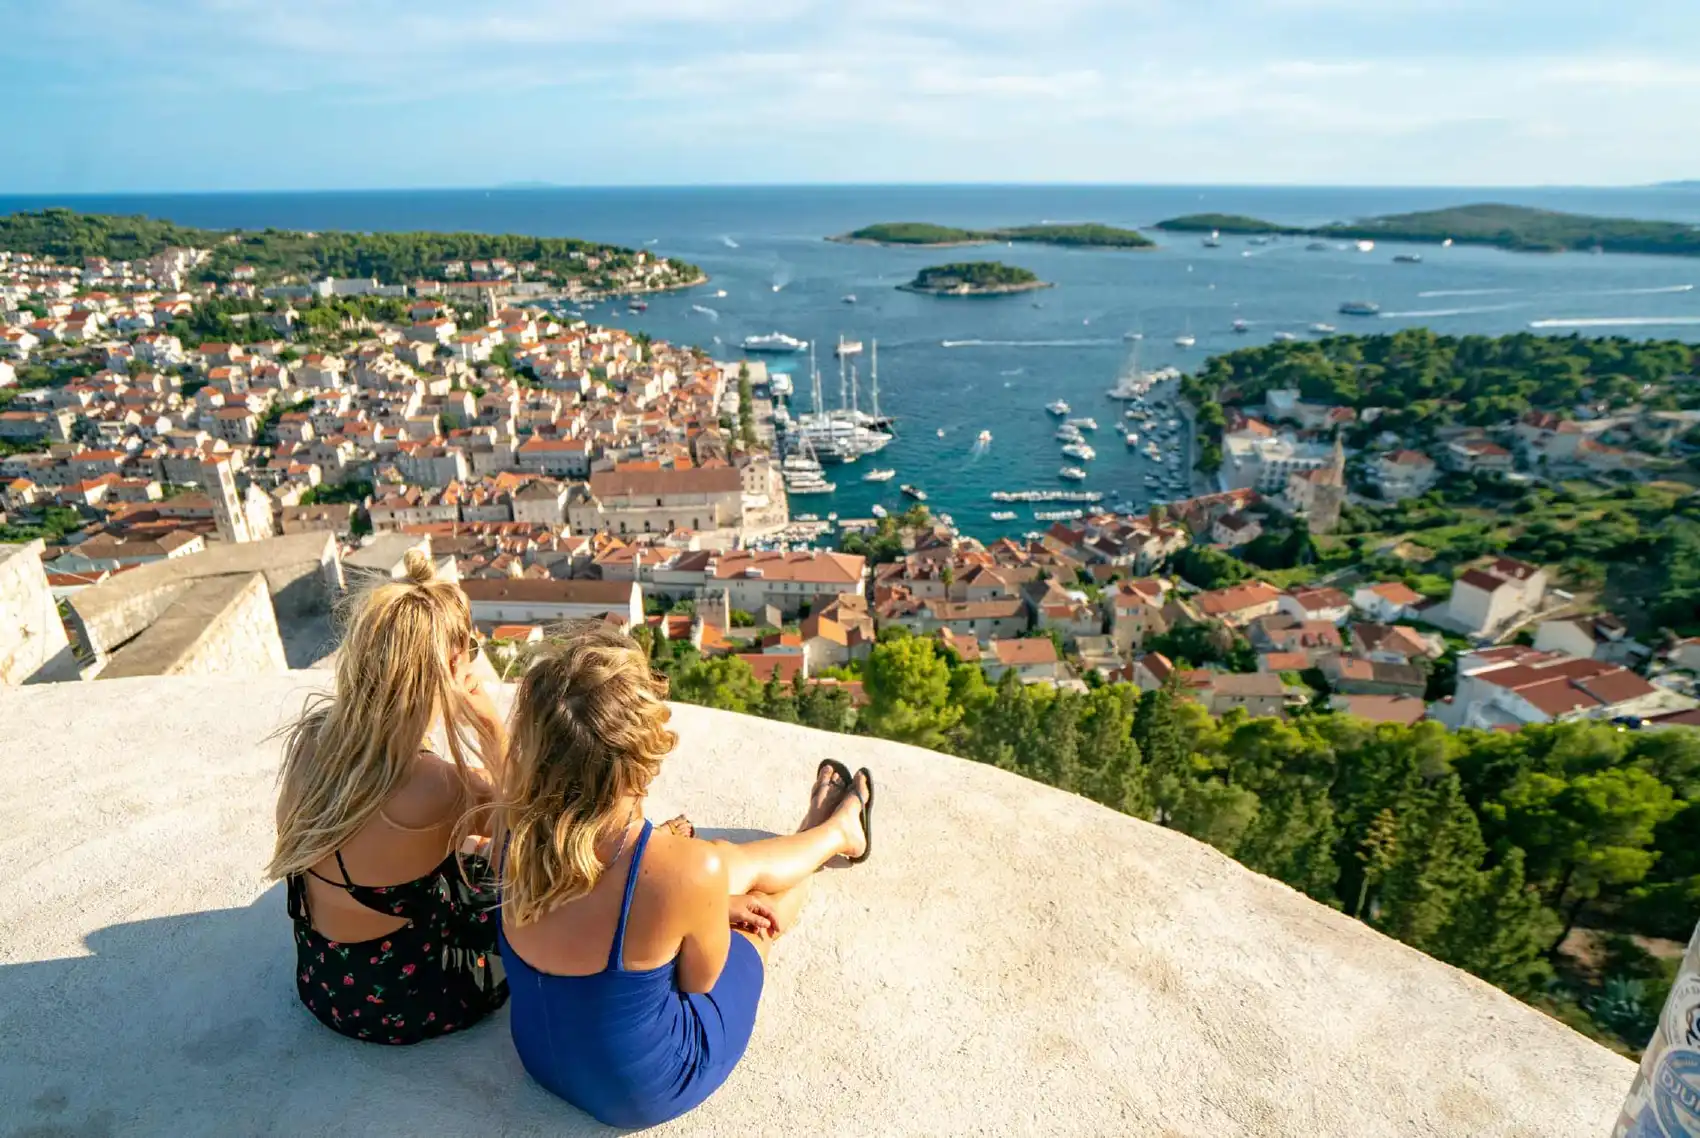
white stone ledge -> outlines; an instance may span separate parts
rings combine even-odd
[[[755,1037],[740,1070],[705,1106],[657,1133],[691,1135],[944,1135],[965,1134],[1597,1137],[1607,1133],[1633,1075],[1632,1064],[1473,978],[1414,952],[1188,839],[999,771],[914,749],[680,706],[681,745],[655,790],[655,816],[686,809],[701,827],[779,831],[795,824],[815,762],[829,754],[878,772],[877,856],[862,868],[821,874],[798,929],[775,949]],[[241,1134],[573,1135],[601,1130],[527,1081],[507,1039],[506,1013],[465,1035],[402,1050],[353,1043],[325,1030],[294,1002],[292,949],[281,890],[259,879],[270,844],[278,743],[266,737],[323,677],[299,673],[259,678],[134,679],[0,691],[0,849],[7,870],[0,906],[0,1134],[227,1136]]]

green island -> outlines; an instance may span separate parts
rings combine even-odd
[[[985,296],[1006,294],[1052,287],[1027,269],[998,262],[974,261],[945,264],[921,269],[913,280],[897,287],[906,291],[945,296]]]
[[[1030,225],[982,230],[967,229],[920,222],[897,222],[871,225],[828,240],[849,243],[943,247],[1007,242],[1019,242],[1076,247],[1117,248],[1129,249],[1154,247],[1154,243],[1138,231],[1095,223]]]
[[[73,261],[93,257],[133,260],[154,256],[172,247],[207,250],[209,255],[192,269],[193,280],[227,282],[236,266],[253,266],[256,283],[265,284],[316,277],[373,278],[386,285],[406,284],[418,279],[451,279],[469,274],[472,261],[505,260],[514,266],[527,265],[526,279],[605,292],[649,291],[689,286],[707,278],[696,265],[669,259],[658,269],[654,254],[577,239],[476,233],[296,231],[269,228],[261,230],[208,230],[145,217],[87,214],[59,207],[0,216],[0,249]],[[463,268],[459,274],[446,271],[458,262]]]
[[[1290,226],[1241,215],[1213,213],[1188,215],[1159,222],[1155,228],[1169,232],[1212,232],[1248,235],[1282,235],[1348,239],[1373,239],[1419,243],[1457,242],[1525,252],[1593,251],[1700,256],[1700,228],[1687,223],[1595,217],[1509,205],[1488,203],[1391,215],[1312,227]]]

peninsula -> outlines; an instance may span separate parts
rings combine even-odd
[[[1451,208],[1391,215],[1311,227],[1285,225],[1242,215],[1214,213],[1188,215],[1159,222],[1156,228],[1170,232],[1204,232],[1438,243],[1448,241],[1529,252],[1590,251],[1700,256],[1700,228],[1687,223],[1587,216],[1502,204],[1477,204]]]
[[[268,228],[260,230],[209,230],[141,216],[86,214],[61,207],[0,216],[0,249],[70,261],[147,259],[177,248],[198,251],[190,278],[201,283],[232,281],[260,286],[293,284],[314,279],[374,279],[382,286],[403,286],[422,280],[449,283],[464,281],[503,287],[505,291],[631,293],[686,287],[708,279],[698,266],[643,251],[577,239],[479,233],[295,231]]]
[[[917,222],[892,222],[872,225],[827,239],[841,243],[941,247],[1018,242],[1076,247],[1138,249],[1154,247],[1154,243],[1138,231],[1095,223],[1065,224],[1045,224],[977,230]]]
[[[991,296],[1049,288],[1050,283],[1039,280],[1030,270],[997,262],[976,261],[945,264],[921,269],[913,280],[897,287],[907,291],[942,296]]]

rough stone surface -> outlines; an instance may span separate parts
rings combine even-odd
[[[1007,774],[920,750],[679,707],[681,743],[653,793],[656,818],[681,810],[732,835],[787,829],[800,815],[815,762],[830,754],[877,772],[876,855],[865,867],[820,874],[798,929],[775,948],[753,1044],[738,1072],[705,1106],[657,1133],[714,1136],[782,1135],[1431,1136],[1591,1138],[1608,1133],[1634,1066],[1473,978],[1420,955],[1188,839]],[[278,727],[323,676],[127,680],[0,690],[0,844],[8,870],[0,907],[0,1135],[581,1135],[602,1130],[528,1081],[508,1043],[505,1014],[465,1035],[404,1050],[354,1043],[327,1032],[295,1004],[283,890],[258,876],[270,844]]]
[[[287,671],[287,661],[263,574],[217,576],[195,581],[185,589],[172,606],[135,639],[119,648],[101,673],[100,680],[146,676],[197,675],[258,675]]]
[[[76,679],[79,673],[40,559],[44,544],[39,540],[22,544],[0,544],[0,686]]]

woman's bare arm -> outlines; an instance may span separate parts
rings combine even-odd
[[[729,920],[727,868],[715,848],[707,842],[687,839],[678,841],[667,886],[676,903],[685,932],[679,953],[677,974],[680,990],[689,993],[705,993],[711,991],[724,968],[730,948],[731,929]]]

